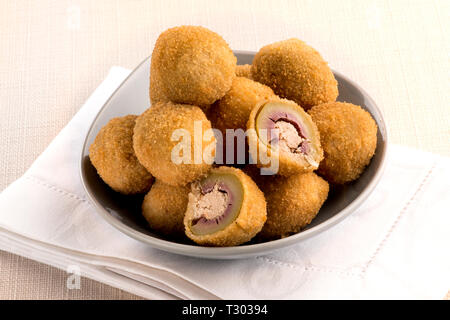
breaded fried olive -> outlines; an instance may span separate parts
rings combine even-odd
[[[230,167],[213,168],[206,178],[193,183],[185,216],[184,221],[186,235],[196,243],[207,246],[235,246],[249,241],[261,230],[266,220],[266,204],[264,195],[251,178],[238,169]]]
[[[156,178],[168,184],[178,186],[184,185],[197,179],[206,174],[211,167],[215,151],[215,140],[212,132],[208,139],[206,132],[211,129],[211,124],[199,107],[188,105],[175,104],[171,102],[159,102],[144,112],[136,121],[133,139],[133,144],[136,155],[142,165]]]
[[[309,113],[319,129],[321,138],[321,142],[324,152],[324,158],[319,167],[318,173],[331,183],[336,184],[342,184],[357,179],[369,163],[375,152],[377,141],[377,126],[370,114],[359,106],[349,103],[336,102],[332,103],[322,104],[312,108]]]
[[[142,206],[142,211],[143,215],[148,222],[150,227],[154,230],[168,236],[175,236],[177,237],[184,236],[184,226],[183,221],[188,201],[188,195],[190,190],[190,186],[173,186],[166,184],[157,179],[145,197]]]
[[[253,161],[257,163],[258,167],[270,167],[274,174],[278,174],[286,176],[306,172],[312,171],[318,168],[319,164],[323,157],[323,153],[320,142],[319,131],[309,115],[300,107],[292,101],[276,98],[272,98],[257,105],[251,112],[247,126],[250,152]]]
[[[329,186],[326,181],[312,172],[308,173],[298,174],[287,177],[277,176],[269,180],[265,180],[263,188],[267,203],[267,220],[263,228],[258,237],[267,240],[285,237],[298,232],[303,228],[308,225],[317,214],[327,198],[329,190]]]
[[[232,81],[235,76],[236,58],[226,42],[221,36],[203,27],[197,26],[182,26],[169,29],[162,33],[157,40],[151,58],[151,69],[159,79],[160,83],[161,95],[174,102],[204,106],[209,105],[224,96],[231,86]]]
[[[153,177],[139,162],[134,152],[132,140],[133,130],[137,116],[133,115],[129,115],[123,117],[113,118],[100,130],[89,150],[89,157],[91,162],[104,182],[116,191],[125,194],[132,194],[143,193],[148,191],[153,181]]]
[[[277,42],[263,47],[255,56],[252,65],[252,78],[257,81],[267,85],[273,89],[276,94],[282,98],[286,98],[294,101],[306,110],[314,106],[322,103],[335,101],[338,95],[338,90],[337,83],[330,68],[317,51],[300,40],[294,38],[288,40]]]

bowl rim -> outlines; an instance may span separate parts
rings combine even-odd
[[[133,238],[149,245],[154,248],[161,250],[186,256],[206,258],[207,259],[229,259],[246,258],[259,255],[265,255],[277,250],[296,244],[303,240],[310,238],[334,226],[361,206],[372,192],[380,180],[385,170],[386,165],[389,136],[388,130],[382,111],[368,93],[360,86],[350,79],[339,72],[332,69],[332,73],[342,78],[358,89],[370,102],[377,112],[385,134],[383,147],[376,152],[381,154],[381,159],[380,164],[373,177],[356,198],[344,208],[332,217],[311,228],[285,238],[254,244],[229,247],[208,247],[179,243],[157,238],[140,232],[126,225],[109,213],[99,202],[86,182],[84,176],[83,162],[88,140],[95,124],[104,110],[108,105],[112,99],[127,81],[152,56],[148,56],[140,63],[130,73],[114,91],[100,109],[91,123],[84,139],[80,154],[79,171],[81,182],[88,199],[93,206],[96,212],[111,225],[120,231]],[[233,50],[234,54],[253,55],[257,53],[253,51],[241,50]]]

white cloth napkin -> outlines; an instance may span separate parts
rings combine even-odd
[[[80,110],[24,175],[0,194],[0,249],[5,250],[64,269],[78,267],[83,275],[145,297],[155,299],[212,299],[216,298],[235,299],[402,298],[442,299],[450,287],[450,209],[450,159],[398,146],[392,146],[386,171],[375,191],[361,207],[338,225],[308,240],[270,255],[247,259],[226,261],[197,259],[167,253],[154,249],[123,234],[112,227],[97,214],[84,195],[78,172],[79,155],[84,137],[89,125],[103,104],[130,72],[115,66],[104,81],[91,96]]]

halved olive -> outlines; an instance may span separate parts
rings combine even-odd
[[[231,246],[245,243],[255,236],[262,228],[266,219],[266,204],[264,195],[251,178],[237,168],[229,167],[220,167],[211,170],[210,174],[205,178],[191,185],[191,191],[184,221],[186,235],[198,244],[213,246]]]
[[[252,153],[252,157],[257,163],[260,168],[269,166],[261,160],[261,153],[266,154],[272,160],[277,160],[279,165],[277,173],[287,176],[298,173],[314,171],[318,166],[323,157],[323,151],[320,144],[319,131],[309,115],[299,106],[294,102],[284,99],[279,99],[275,98],[261,103],[252,110],[247,126],[249,139],[250,149]]]

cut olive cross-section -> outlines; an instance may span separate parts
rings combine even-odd
[[[318,166],[323,156],[323,152],[320,143],[319,133],[316,126],[309,115],[299,106],[294,102],[284,99],[270,99],[272,100],[262,102],[252,110],[247,127],[250,130],[249,135],[249,143],[253,150],[258,150],[259,155],[252,155],[252,158],[257,159],[258,165],[263,167],[267,165],[260,161],[263,152],[273,159],[279,161],[279,172],[274,172],[279,174],[288,176],[293,174],[315,170]]]
[[[191,229],[194,234],[201,235],[214,233],[223,229],[235,220],[241,208],[243,195],[243,188],[238,178],[234,175],[213,173],[205,179],[199,183],[199,193],[197,193],[197,202],[194,208],[194,219],[191,223]]]
[[[210,246],[230,246],[242,244],[250,240],[261,230],[266,219],[266,204],[264,195],[251,178],[239,169],[231,167],[220,167],[211,170],[207,177],[191,185],[191,191],[184,221],[186,235],[198,244]]]
[[[259,138],[263,143],[277,147],[284,151],[293,153],[306,155],[309,149],[308,145],[310,143],[308,139],[309,131],[307,127],[303,122],[301,115],[290,105],[283,105],[279,103],[269,102],[260,109],[256,119],[256,128]],[[267,134],[260,134],[263,128]]]

